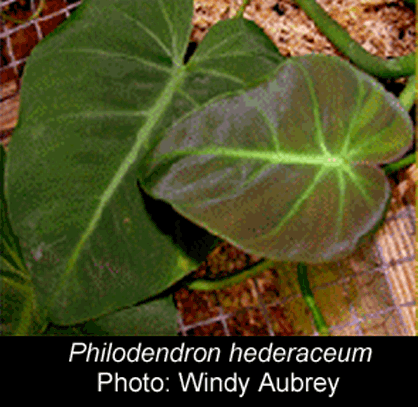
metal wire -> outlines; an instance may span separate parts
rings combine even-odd
[[[12,28],[8,28],[4,21],[0,19],[1,27],[0,36],[0,40],[5,40],[7,53],[11,61],[10,63],[0,67],[0,73],[8,69],[13,68],[16,76],[19,76],[18,67],[22,65],[23,66],[27,59],[27,57],[19,59],[16,59],[11,40],[12,35],[30,26],[34,26],[36,31],[38,41],[40,41],[44,38],[40,24],[40,23],[51,19],[60,15],[64,15],[66,19],[71,15],[71,11],[80,5],[82,1],[71,2],[73,1],[64,0],[66,6],[59,10],[43,17],[41,16],[25,23],[20,24],[17,26]],[[17,2],[15,0],[5,0],[0,3],[0,9],[4,9],[5,7]],[[35,0],[30,0],[31,9],[34,13],[36,9]]]

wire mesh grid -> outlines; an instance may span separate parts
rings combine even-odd
[[[337,280],[314,286],[313,291],[316,297],[320,291],[327,291],[326,297],[333,303],[333,292],[334,288],[341,289],[346,300],[344,316],[341,307],[337,307],[340,311],[340,315],[336,315],[341,321],[330,326],[330,335],[392,335],[401,336],[414,334],[415,314],[415,302],[411,285],[407,284],[410,277],[408,270],[414,267],[415,259],[414,237],[415,233],[415,208],[413,204],[409,204],[398,211],[397,215],[388,215],[383,229],[369,245],[373,253],[367,255],[368,259],[373,258],[376,264],[372,268],[365,267],[360,271],[353,273],[342,266],[338,267]],[[260,293],[256,277],[254,283],[255,305],[241,308],[227,313],[219,303],[217,315],[191,324],[186,324],[183,315],[178,315],[179,333],[184,336],[200,334],[201,328],[212,326],[210,330],[216,335],[232,336],[237,332],[231,332],[229,321],[238,315],[251,310],[258,310],[258,318],[264,319],[262,323],[266,328],[265,335],[276,336],[282,336],[292,334],[305,334],[308,330],[296,332],[297,321],[293,320],[290,324],[284,316],[289,313],[296,300],[302,301],[300,292],[296,292],[290,295],[267,302]],[[403,256],[399,256],[399,252],[388,253],[386,241],[390,235],[390,228],[396,228],[398,231],[390,247],[396,242],[403,240]],[[363,288],[360,298],[355,299],[350,292],[350,284]],[[281,309],[281,316],[274,321],[269,309]],[[319,335],[314,326],[313,321],[309,315],[311,330],[310,334],[314,336]],[[273,327],[274,322],[279,322],[279,329]],[[398,234],[403,229],[404,234]]]
[[[52,30],[50,25],[42,24],[61,16],[60,22],[69,17],[72,11],[82,3],[79,1],[63,0],[58,6],[56,10],[45,16],[40,16],[28,22],[22,23],[15,27],[10,28],[2,21],[1,25],[0,40],[5,40],[5,47],[9,60],[2,61],[2,65],[0,68],[0,72],[4,72],[7,70],[13,70],[14,75],[17,77],[21,74],[20,70],[22,69],[31,50],[30,48],[25,52],[16,55],[16,49],[12,43],[12,37],[30,27],[34,29],[30,33],[32,44],[40,41],[51,31],[58,25],[56,20],[52,25]],[[24,2],[24,4],[28,3],[30,6],[30,14],[34,14],[40,1],[31,0],[28,2]],[[8,6],[18,3],[16,0],[3,0],[0,6],[3,11]],[[36,33],[36,37],[32,35]]]
[[[313,280],[312,288],[321,308],[329,303],[344,303],[344,308],[333,308],[325,315],[332,335],[413,335],[415,324],[414,272],[415,266],[415,201],[410,199],[388,213],[385,225],[374,239],[366,263],[353,261],[348,272],[346,266],[337,264],[329,280],[325,276]],[[254,334],[275,336],[282,335],[317,335],[312,319],[294,282],[284,278],[281,270],[269,270],[278,283],[275,294],[266,295],[265,283],[263,275],[245,282],[251,286],[251,306],[242,301],[236,306],[230,307],[222,298],[222,292],[212,292],[211,312],[202,312],[200,317],[192,314],[208,299],[198,293],[194,297],[196,302],[184,302],[178,315],[179,335],[243,335]],[[8,99],[18,98],[23,67],[32,48],[59,24],[69,17],[71,13],[82,2],[71,0],[49,0],[48,6],[40,16],[32,20],[12,27],[1,21],[0,39],[2,50],[0,71],[2,88],[0,102],[4,108]],[[24,19],[35,12],[39,2],[34,0],[4,0],[0,4],[2,10],[17,3],[30,6]],[[0,128],[1,141],[7,144],[3,137],[8,136],[17,121],[17,109],[13,108],[12,117],[8,126],[3,119]],[[6,91],[4,85],[15,80],[16,86]]]

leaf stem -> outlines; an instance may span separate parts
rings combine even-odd
[[[383,168],[386,175],[388,175],[398,171],[399,170],[405,167],[407,167],[415,163],[416,161],[416,154],[415,152],[408,155],[402,159],[396,162],[388,164],[388,165]]]
[[[201,279],[195,280],[188,284],[188,289],[193,290],[208,291],[219,290],[232,285],[237,284],[249,278],[254,277],[270,267],[274,266],[275,261],[268,259],[264,259],[247,268],[231,277],[224,278],[214,281],[210,281],[206,279]],[[316,304],[313,294],[310,288],[307,276],[307,266],[303,263],[299,263],[297,267],[298,279],[300,287],[304,300],[313,314],[315,325],[320,335],[325,336],[329,335],[328,327],[322,315],[320,310]]]
[[[387,60],[381,58],[373,55],[366,51],[362,46],[352,39],[348,33],[335,21],[313,0],[294,0],[297,5],[313,20],[323,34],[343,53],[355,64],[361,69],[372,75],[383,78],[394,78],[412,75],[415,73],[415,54],[412,53],[408,55]]]
[[[407,83],[405,87],[399,96],[399,100],[400,104],[405,108],[406,111],[412,110],[411,109],[414,104],[416,100],[416,77],[415,75],[411,75],[408,79]]]
[[[249,4],[251,0],[243,0],[243,2],[242,4],[233,18],[235,19],[239,18],[243,18],[243,16],[246,6]]]
[[[197,279],[187,285],[190,290],[199,290],[206,291],[219,290],[229,286],[237,284],[250,278],[256,276],[265,270],[273,266],[275,261],[267,259],[263,259],[255,264],[246,268],[239,273],[232,276],[212,281],[205,279]]]
[[[307,268],[306,264],[302,263],[298,263],[297,269],[298,279],[303,298],[304,298],[305,302],[311,311],[313,315],[314,321],[316,328],[321,336],[328,336],[329,332],[328,327],[322,315],[320,310],[316,304],[313,294],[310,288],[309,281],[307,275]]]
[[[40,2],[35,12],[28,19],[24,20],[22,20],[16,19],[8,15],[2,11],[0,11],[0,15],[4,20],[13,22],[14,23],[19,24],[23,24],[32,20],[36,18],[40,15],[46,4],[46,0],[40,0]]]

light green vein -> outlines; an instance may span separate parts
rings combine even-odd
[[[148,111],[111,111],[86,111],[75,113],[71,113],[61,114],[57,116],[48,118],[43,120],[40,124],[32,126],[32,132],[34,133],[39,128],[44,128],[48,124],[53,123],[62,119],[95,119],[105,117],[145,117],[149,115]]]
[[[221,192],[219,196],[215,198],[209,198],[204,198],[199,200],[195,199],[187,203],[181,203],[181,207],[184,209],[189,208],[195,208],[199,206],[207,206],[220,201],[224,199],[228,199],[228,197],[233,193],[230,189],[225,191]],[[229,172],[225,171],[216,181],[217,184],[230,176]],[[181,194],[186,188],[190,188],[191,184],[187,184],[181,189],[176,189],[176,194]],[[204,179],[199,179],[200,182],[204,181]],[[240,184],[236,187],[241,189]]]
[[[173,62],[178,66],[182,66],[182,58],[180,58],[177,52],[177,36],[173,28],[172,22],[171,21],[167,13],[167,11],[161,1],[162,0],[158,0],[158,3],[165,21],[166,21],[170,34],[171,39],[172,51],[173,51],[171,55],[172,55]]]
[[[355,185],[360,192],[362,196],[372,208],[374,203],[372,197],[370,197],[370,196],[359,181],[358,176],[355,175],[352,168],[348,167],[346,170],[346,172],[351,180]],[[367,182],[363,177],[363,181]]]
[[[180,88],[176,91],[194,106],[194,110],[202,106],[186,91],[182,88]]]
[[[209,59],[209,60],[213,58],[211,55],[212,53],[221,47],[225,44],[239,38],[242,34],[243,33],[238,33],[228,37],[221,41],[217,42],[215,46],[206,50],[204,55],[201,56],[200,57],[198,53],[194,56],[193,61],[194,64],[198,63],[202,63],[201,62]],[[227,57],[232,54],[228,53],[216,55],[216,58],[223,57]]]
[[[122,15],[127,19],[132,21],[137,25],[151,37],[164,51],[170,58],[174,59],[173,56],[170,51],[158,36],[151,30],[145,25],[138,20],[136,19],[124,12],[119,10]]]
[[[244,99],[249,105],[257,110],[264,122],[267,126],[270,132],[271,138],[273,139],[275,152],[278,153],[280,152],[280,144],[278,139],[277,138],[277,130],[274,124],[262,109],[261,109],[253,98],[249,96],[244,94],[243,97]]]
[[[317,185],[320,181],[324,174],[327,170],[327,168],[323,166],[320,169],[309,186],[303,193],[299,195],[299,197],[295,203],[293,204],[291,208],[286,214],[280,221],[278,225],[269,232],[266,236],[278,236],[281,229],[284,225],[294,217],[299,210],[301,206],[309,197],[314,191]]]
[[[353,149],[349,151],[349,152],[346,156],[346,160],[351,161],[352,161],[354,156],[359,152],[369,146],[373,143],[379,143],[380,140],[381,142],[381,136],[387,131],[387,127],[385,128],[384,128],[380,131],[372,136],[367,137],[362,143],[358,143],[356,148]],[[367,155],[365,154],[364,153],[362,159]],[[357,160],[353,160],[355,161],[359,161],[358,158]]]
[[[310,94],[311,98],[312,107],[314,115],[314,124],[316,136],[319,146],[324,155],[330,156],[330,154],[326,147],[324,137],[321,120],[319,108],[319,104],[317,99],[312,79],[309,73],[302,64],[299,63],[292,60],[291,62],[299,68],[304,78]],[[305,108],[309,108],[306,105]]]
[[[19,249],[13,242],[13,238],[9,235],[4,230],[0,232],[0,238],[2,241],[3,251],[0,255],[0,260],[6,260],[1,254],[5,255],[8,254],[14,262],[16,266],[20,268],[19,273],[22,273],[22,278],[27,278],[24,273],[27,272],[26,268],[23,262],[18,253]],[[3,222],[3,218],[0,226],[4,227],[3,224],[7,224],[9,221]],[[7,231],[7,225],[6,228]]]
[[[4,257],[0,255],[0,274],[6,271],[11,272],[17,275],[21,278],[25,280],[30,280],[30,276],[26,274],[25,270],[26,270],[21,264],[20,258],[16,255],[14,257],[13,255],[13,259],[16,263],[16,257],[17,257],[20,264],[18,265],[21,269],[17,268],[12,264]],[[14,252],[9,251],[12,253]]]
[[[229,199],[236,194],[238,190],[242,194],[247,187],[264,171],[266,170],[266,167],[270,167],[272,165],[269,163],[264,163],[259,169],[253,170],[251,174],[247,176],[243,183],[239,184],[238,183],[234,189],[228,189],[220,194],[217,198],[210,199],[209,203],[206,199],[195,201],[189,204],[182,204],[182,207],[185,208],[192,207],[198,205],[202,205],[206,206],[211,205],[216,202]],[[224,179],[229,177],[229,173],[225,170],[225,174],[216,181],[219,182]]]
[[[207,74],[211,76],[223,78],[227,79],[235,83],[237,83],[241,85],[245,85],[245,81],[242,80],[235,76],[225,73],[212,69],[199,68],[195,68],[194,70],[193,68],[193,72],[198,72]]]
[[[336,156],[334,161],[322,155],[309,155],[280,152],[265,152],[245,150],[237,150],[236,148],[220,147],[215,146],[197,150],[193,148],[189,148],[163,154],[158,159],[158,163],[155,164],[155,167],[161,163],[183,156],[197,156],[214,155],[218,157],[222,157],[253,160],[257,160],[267,162],[274,165],[285,164],[292,164],[311,165],[329,167],[339,167],[343,165],[343,160]]]
[[[269,163],[264,163],[257,169],[252,171],[251,175],[246,178],[244,182],[241,186],[242,189],[247,188],[250,183],[251,183],[260,176],[262,172],[266,171],[267,167],[269,167],[272,165]]]
[[[252,58],[258,55],[257,53],[253,53],[242,51],[238,51],[234,52],[229,52],[224,54],[220,54],[215,56],[207,56],[199,58],[193,59],[193,64],[201,63],[207,60],[211,61],[226,58],[237,57],[244,56]]]
[[[339,167],[337,171],[338,183],[339,194],[338,209],[336,218],[336,232],[335,241],[339,241],[342,229],[344,209],[344,203],[346,191],[346,181],[344,175],[344,171],[340,168]]]
[[[16,318],[19,322],[19,323],[14,333],[14,336],[26,336],[31,334],[30,329],[32,324],[34,320],[37,320],[35,313],[36,305],[35,300],[35,296],[33,288],[31,284],[22,284],[5,276],[0,277],[9,285],[15,289],[20,291],[26,296],[24,303],[23,308],[18,318]]]
[[[111,116],[120,117],[145,117],[149,115],[149,111],[129,110],[116,111],[110,110],[106,111],[104,110],[102,111],[86,111],[75,113],[71,113],[59,115],[52,119],[56,120],[62,118],[83,118],[92,119]]]
[[[385,102],[383,95],[376,89],[372,89],[368,96],[365,99],[363,103],[363,114],[358,116],[358,127],[364,127],[368,124],[374,122],[376,117],[379,117],[379,113],[384,114],[382,107],[382,102]]]
[[[56,52],[59,53],[82,53],[102,56],[108,58],[115,58],[135,61],[158,70],[168,73],[172,74],[172,69],[156,63],[147,60],[134,55],[130,55],[122,53],[112,52],[105,51],[101,50],[86,48],[78,48],[74,49],[63,49]]]
[[[356,77],[358,84],[359,89],[357,97],[356,104],[353,115],[349,119],[349,125],[347,133],[341,151],[342,156],[347,156],[350,143],[351,139],[353,135],[357,130],[357,126],[360,120],[361,107],[363,100],[365,96],[365,88],[363,83],[360,79],[356,73]]]
[[[68,261],[65,270],[60,276],[60,280],[54,294],[49,298],[48,307],[55,302],[56,298],[61,295],[61,291],[64,287],[71,274],[86,243],[97,227],[102,216],[104,210],[131,167],[135,162],[141,149],[148,143],[148,139],[156,125],[158,124],[172,101],[173,96],[176,91],[183,81],[186,73],[183,68],[178,68],[173,71],[173,75],[164,90],[150,110],[147,120],[137,134],[136,141],[130,151],[120,165],[114,176],[101,196],[99,200],[99,204],[94,212],[92,217],[81,236]]]

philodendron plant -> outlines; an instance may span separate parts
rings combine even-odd
[[[5,161],[5,197],[2,201],[2,308],[9,320],[2,328],[11,333],[58,333],[57,325],[74,326],[75,333],[140,334],[175,334],[178,321],[170,287],[195,270],[220,238],[252,254],[277,261],[316,263],[333,261],[350,254],[383,218],[390,196],[390,186],[380,165],[399,159],[412,144],[412,124],[406,111],[376,80],[339,58],[317,55],[285,59],[258,26],[242,18],[220,21],[211,29],[190,59],[185,59],[192,27],[193,0],[85,0],[71,19],[43,40],[34,50],[27,63],[23,79],[19,119]]]

